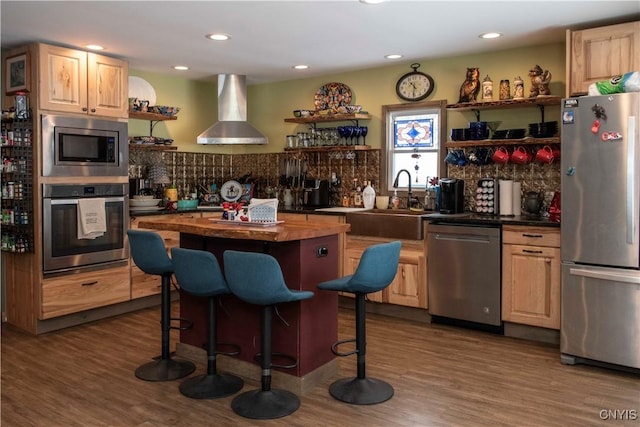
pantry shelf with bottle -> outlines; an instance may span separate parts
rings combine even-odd
[[[33,124],[31,118],[23,119],[4,118],[4,113],[1,126],[2,137],[0,144],[0,149],[2,156],[2,163],[0,167],[2,174],[1,199],[1,223],[2,227],[0,249],[6,252],[25,253],[34,251],[33,204],[33,153],[32,144]]]

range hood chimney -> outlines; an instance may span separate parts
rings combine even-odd
[[[224,74],[219,74],[218,79],[218,122],[215,123],[197,137],[197,144],[266,144],[268,139],[247,122],[247,114],[246,75]]]

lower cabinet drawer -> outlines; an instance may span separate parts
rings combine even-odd
[[[125,266],[114,268],[58,277],[42,280],[42,290],[41,319],[47,319],[130,300],[131,289],[130,282],[130,266]]]
[[[556,247],[560,247],[560,228],[542,227],[514,226],[508,226],[504,225],[502,232],[502,243],[505,244],[530,245],[535,246]]]

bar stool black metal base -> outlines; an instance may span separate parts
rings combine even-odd
[[[394,395],[394,390],[392,386],[384,381],[371,378],[359,378],[346,378],[338,380],[331,384],[329,390],[331,395],[336,399],[343,402],[359,405],[367,405],[380,403],[388,400]]]
[[[236,393],[241,390],[244,385],[244,381],[240,378],[236,376],[228,374],[204,374],[187,379],[180,384],[179,389],[182,394],[188,397],[196,399],[212,399],[225,397]]]
[[[135,374],[137,378],[148,381],[170,381],[185,377],[195,371],[195,366],[192,362],[186,361],[178,361],[170,358],[168,359],[160,359],[144,364],[136,369]]]
[[[244,417],[254,419],[271,419],[280,418],[291,414],[299,408],[300,404],[299,398],[293,393],[286,390],[276,389],[265,391],[257,389],[240,394],[234,398],[231,404],[233,411],[237,414]]]

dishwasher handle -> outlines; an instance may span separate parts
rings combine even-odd
[[[435,233],[435,240],[446,241],[454,241],[474,243],[484,243],[482,244],[490,243],[490,238],[486,236],[471,235],[459,234],[447,234]]]

